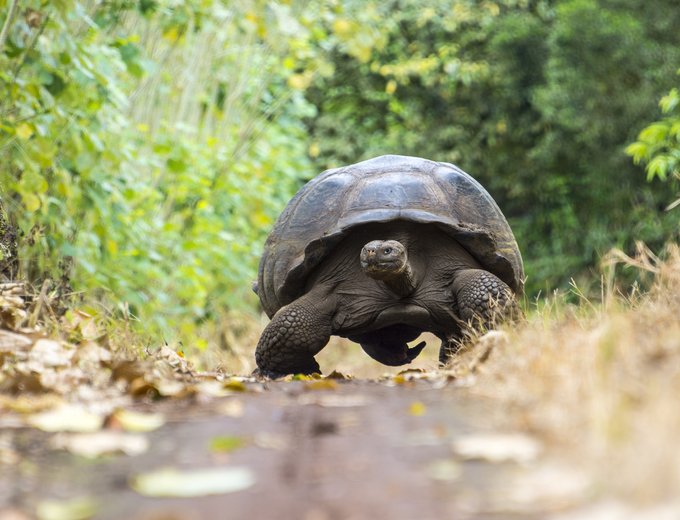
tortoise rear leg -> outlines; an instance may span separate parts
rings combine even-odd
[[[510,316],[516,308],[516,304],[513,292],[507,284],[490,272],[479,269],[467,269],[457,274],[452,287],[455,297],[460,318],[472,325],[476,329],[488,329],[498,322]]]
[[[335,307],[333,298],[318,298],[311,292],[278,310],[264,330],[258,342],[255,354],[259,375],[273,378],[295,373],[311,374],[320,372],[320,368],[314,357],[327,343],[331,334],[331,319]]]

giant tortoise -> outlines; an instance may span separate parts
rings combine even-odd
[[[467,327],[484,327],[506,314],[523,288],[523,263],[514,235],[496,202],[474,178],[453,165],[414,157],[388,155],[324,172],[301,188],[281,214],[265,244],[255,288],[263,308],[271,320],[262,333],[255,352],[259,373],[272,377],[290,373],[317,373],[320,368],[314,357],[327,343],[331,335],[346,337],[360,344],[369,357],[394,367],[411,362],[422,351],[425,341],[409,349],[408,343],[427,330],[441,339],[440,360],[444,364],[460,343]]]

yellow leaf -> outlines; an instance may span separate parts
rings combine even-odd
[[[303,90],[307,88],[311,82],[311,74],[293,74],[288,78],[287,82],[290,87],[297,90]]]
[[[338,19],[333,22],[332,29],[333,27],[333,32],[340,36],[346,35],[352,31],[352,24],[348,20],[344,19]]]
[[[108,239],[106,243],[107,251],[113,256],[115,256],[118,252],[118,247],[117,242],[111,239]]]
[[[150,128],[149,129],[149,125],[144,123],[140,123],[136,125],[137,130],[142,133],[148,133]]]
[[[409,383],[403,374],[397,374],[392,377],[392,380],[395,384],[400,385],[405,385],[405,384]]]
[[[420,401],[414,401],[409,407],[409,413],[414,416],[421,416],[425,414],[427,409],[425,404]]]
[[[268,226],[271,222],[271,221],[270,217],[263,212],[262,211],[258,211],[253,214],[253,219],[252,219],[254,224],[260,227],[264,227]]]
[[[230,381],[226,381],[223,385],[224,388],[230,390],[238,392],[244,392],[248,390],[246,386],[243,382],[233,379],[228,380]]]
[[[387,94],[391,95],[396,91],[397,87],[397,83],[393,80],[389,80],[385,86],[385,90]]]
[[[26,140],[32,136],[34,132],[33,127],[29,124],[24,122],[18,125],[15,130],[16,135],[21,139]]]
[[[35,194],[31,193],[22,193],[23,204],[29,212],[34,212],[38,210],[41,206],[41,202],[39,198]]]
[[[311,158],[315,158],[319,156],[320,152],[320,148],[318,144],[317,143],[313,143],[309,146],[308,153]]]
[[[305,388],[311,390],[335,390],[338,388],[338,384],[336,380],[332,379],[322,379],[320,380],[316,380],[305,383]]]
[[[180,35],[178,28],[175,25],[167,30],[163,33],[163,38],[167,40],[172,43],[176,42],[179,39]]]

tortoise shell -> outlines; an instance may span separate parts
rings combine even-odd
[[[465,248],[487,270],[499,277],[518,294],[522,293],[524,277],[522,258],[512,231],[500,209],[488,192],[472,177],[452,164],[405,156],[386,155],[348,166],[325,171],[302,187],[283,211],[266,241],[259,266],[257,292],[266,313],[271,317],[282,307],[302,295],[308,275],[354,227],[366,224],[405,221],[437,225]]]

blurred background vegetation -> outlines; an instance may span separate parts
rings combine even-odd
[[[479,179],[496,199],[512,225],[525,258],[529,297],[566,287],[574,278],[583,289],[599,292],[599,259],[613,246],[630,252],[639,239],[656,251],[679,237],[679,209],[667,211],[676,199],[680,144],[679,72],[680,62],[680,11],[675,0],[380,0],[91,0],[0,0],[0,195],[5,218],[19,228],[20,275],[39,285],[48,278],[61,290],[78,292],[110,313],[136,316],[144,329],[190,340],[195,347],[207,344],[197,331],[220,326],[228,312],[257,309],[251,286],[264,238],[281,209],[301,184],[324,169],[388,153],[414,155],[455,163]]]

